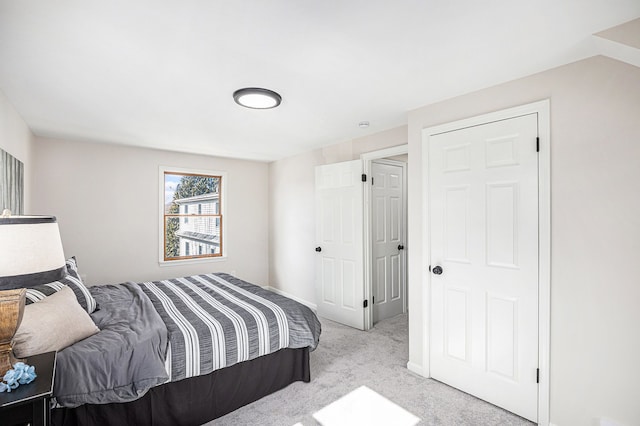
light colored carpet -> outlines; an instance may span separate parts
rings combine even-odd
[[[362,385],[366,386],[422,419],[419,425],[533,425],[529,421],[434,380],[424,378],[409,371],[406,367],[408,359],[408,327],[406,314],[379,322],[370,332],[363,332],[321,318],[322,330],[319,347],[311,355],[311,383],[296,382],[284,389],[207,424],[208,426],[229,425],[293,425],[297,423],[307,426],[318,425],[312,414]]]

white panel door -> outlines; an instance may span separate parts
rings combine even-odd
[[[363,226],[363,183],[361,179],[363,166],[361,160],[316,166],[316,252],[316,298],[319,315],[334,321],[363,330],[364,326]]]
[[[373,323],[405,312],[406,300],[405,280],[403,255],[404,251],[404,199],[403,188],[404,180],[402,164],[384,160],[371,162],[372,190],[371,194],[372,252]]]
[[[432,313],[430,368],[432,377],[531,420],[537,422],[538,312],[538,202],[537,113],[431,136],[429,140],[429,174]]]

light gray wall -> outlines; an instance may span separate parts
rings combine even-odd
[[[627,425],[640,425],[639,385],[640,381],[640,334],[637,329],[640,319],[640,120],[640,68],[602,57],[595,57],[528,77],[418,109],[409,113],[409,263],[410,361],[419,365],[423,363],[423,346],[428,335],[423,326],[428,309],[424,292],[427,266],[422,263],[423,249],[422,147],[421,132],[424,128],[548,98],[551,103],[551,253],[551,401],[550,408],[551,422],[559,426],[599,424],[598,419],[604,416]]]
[[[270,240],[269,244],[270,258],[270,282],[271,286],[310,303],[315,304],[314,267],[316,241],[315,234],[315,166],[360,158],[360,154],[407,143],[407,126],[392,129],[270,163],[269,167],[270,225]]]
[[[0,148],[7,152],[16,158],[23,162],[25,174],[25,186],[24,190],[25,214],[29,214],[31,207],[32,165],[32,141],[33,135],[23,119],[8,100],[2,91],[0,91]],[[0,206],[1,211],[3,206]]]
[[[57,215],[65,254],[77,256],[81,274],[86,274],[89,285],[128,281],[142,281],[213,272],[234,272],[239,277],[260,285],[268,285],[268,163],[220,158],[114,145],[40,138],[36,137],[34,145],[33,159],[35,174],[33,197],[33,212],[39,214]],[[158,260],[159,244],[159,169],[160,165],[173,167],[227,172],[226,189],[227,193],[224,243],[228,256],[226,260],[209,261],[177,266],[160,266]]]

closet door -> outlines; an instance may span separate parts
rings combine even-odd
[[[428,139],[429,173],[431,276],[431,342],[430,365],[432,377],[533,421],[537,421],[538,313],[538,197],[537,113],[465,128],[432,136]]]

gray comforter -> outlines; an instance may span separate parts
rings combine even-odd
[[[59,406],[74,407],[87,403],[98,404],[129,401],[139,398],[150,388],[165,382],[200,375],[285,348],[317,347],[320,333],[320,324],[314,313],[306,306],[226,274],[209,274],[155,282],[90,287],[100,309],[91,315],[100,332],[61,351],[58,355],[54,392],[54,396]]]
[[[100,332],[71,346],[66,348],[58,353],[54,389],[54,396],[58,404],[67,407],[73,407],[87,403],[102,403],[131,401],[143,395],[150,387],[166,382],[168,377],[164,364],[168,341],[168,334],[163,322],[150,301],[136,283],[91,287],[91,292],[100,308],[91,315]]]

